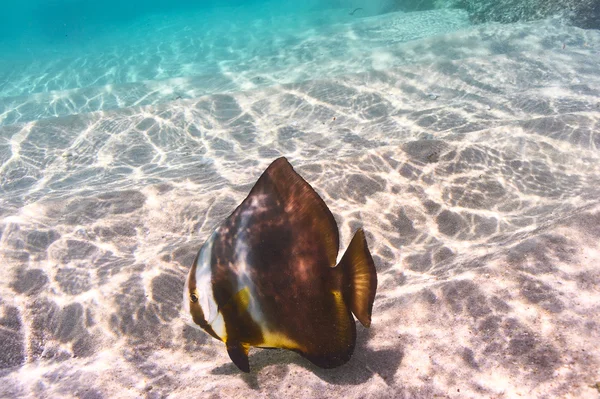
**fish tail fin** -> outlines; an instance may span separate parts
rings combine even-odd
[[[343,276],[343,294],[349,305],[352,312],[363,325],[368,328],[371,323],[371,319],[372,309],[377,287],[377,280],[376,269],[371,255],[369,250],[363,229],[359,229],[355,234],[339,264],[342,270]]]

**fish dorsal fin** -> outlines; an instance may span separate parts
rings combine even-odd
[[[344,296],[348,301],[352,312],[365,327],[369,327],[371,323],[371,315],[377,287],[377,278],[375,266],[371,255],[368,248],[366,239],[363,230],[359,229],[355,234],[351,242],[342,258],[338,267],[341,267],[344,277]]]
[[[339,247],[339,236],[337,224],[331,212],[316,191],[295,171],[285,157],[277,159],[270,165],[259,179],[248,196],[247,201],[256,195],[273,194],[277,196],[282,208],[295,231],[303,236],[297,238],[304,241],[308,246],[313,245],[317,247],[324,246],[329,267],[335,266]]]

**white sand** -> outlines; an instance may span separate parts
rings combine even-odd
[[[0,292],[0,397],[205,397],[434,398],[597,397],[600,365],[600,129],[600,35],[549,23],[505,27],[493,27],[427,39],[402,47],[416,61],[389,69],[194,99],[10,125],[0,128],[0,254],[3,267]],[[335,370],[320,370],[292,352],[253,349],[250,357],[251,373],[245,376],[231,363],[222,344],[184,325],[179,315],[184,276],[203,240],[241,201],[266,165],[283,154],[323,197],[338,220],[344,250],[357,226],[365,228],[380,276],[371,330],[358,326],[357,350],[349,363]],[[443,50],[455,56],[438,59]]]

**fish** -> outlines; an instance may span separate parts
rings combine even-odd
[[[333,215],[321,197],[293,168],[284,156],[272,162],[258,179],[248,195],[229,217],[213,231],[199,250],[186,278],[183,295],[183,309],[190,323],[225,344],[230,360],[243,372],[250,372],[249,347],[293,350],[320,368],[335,368],[349,361],[354,351],[356,339],[356,317],[365,328],[370,327],[377,286],[377,271],[362,227],[356,231],[346,251],[337,264],[339,245],[339,230]]]

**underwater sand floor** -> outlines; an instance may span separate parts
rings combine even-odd
[[[521,25],[532,45],[525,51],[516,27],[504,27],[504,51],[478,47],[472,33],[444,35],[414,53],[432,51],[422,62],[352,74],[149,105],[45,119],[0,127],[0,250],[4,271],[0,286],[0,396],[7,397],[340,397],[372,398],[405,397],[593,397],[599,393],[593,386],[600,378],[600,268],[600,75],[599,34],[547,23]],[[251,374],[241,374],[229,360],[223,344],[184,324],[179,316],[184,276],[204,238],[238,205],[265,167],[282,154],[317,191],[333,212],[340,227],[343,250],[355,229],[363,225],[378,269],[379,287],[369,331],[359,326],[357,347],[350,363],[333,370],[320,370],[292,352],[251,349]],[[433,62],[434,49],[447,47],[472,54]]]

